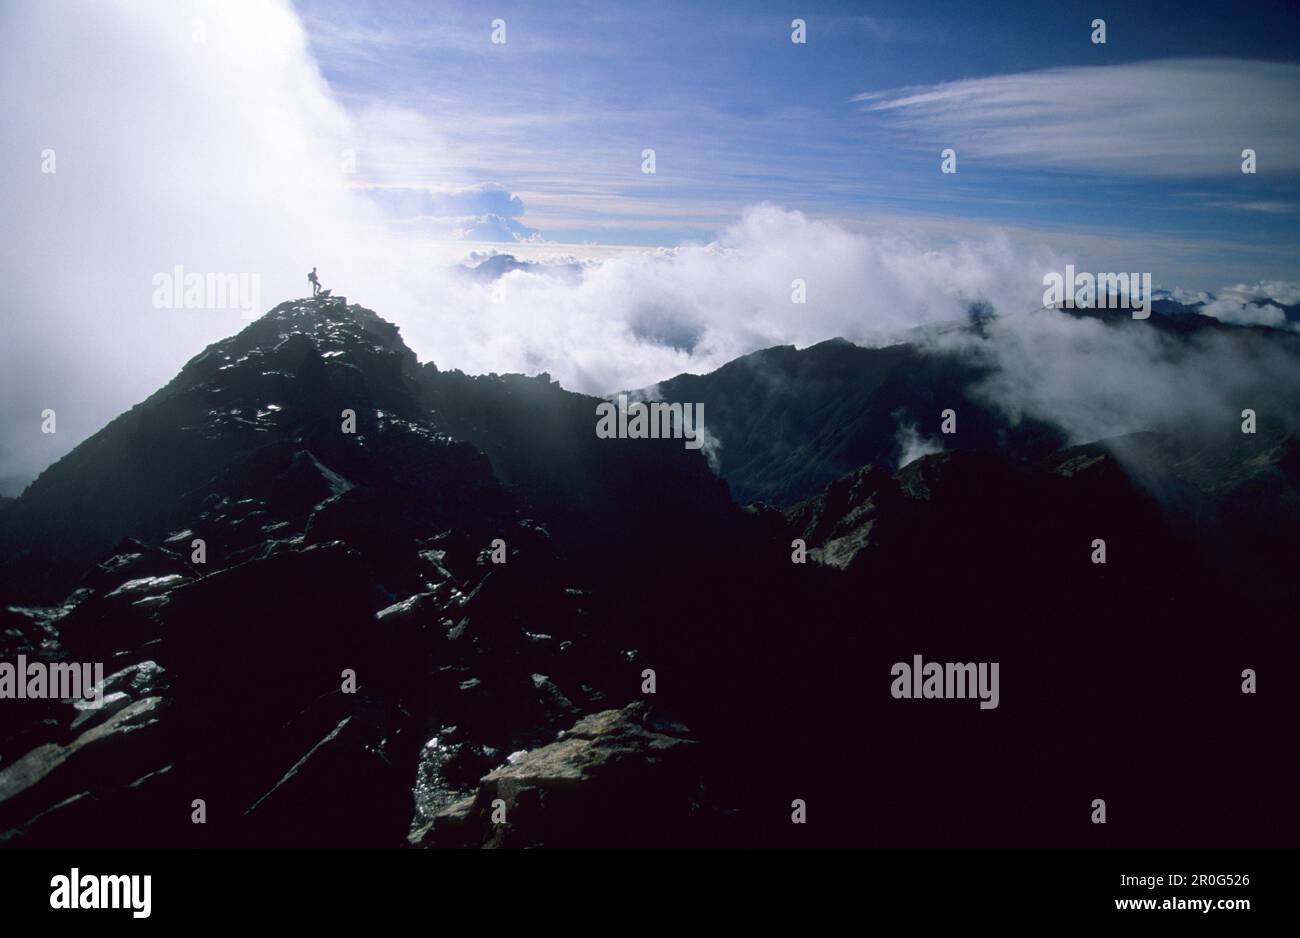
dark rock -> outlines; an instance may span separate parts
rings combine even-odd
[[[8,826],[32,801],[35,794],[51,801],[66,797],[69,790],[93,780],[98,785],[126,782],[143,772],[151,760],[156,764],[160,725],[159,714],[164,701],[151,697],[133,702],[114,713],[105,721],[82,733],[66,745],[51,743],[40,746],[0,770],[0,826]],[[39,784],[40,792],[32,791]]]

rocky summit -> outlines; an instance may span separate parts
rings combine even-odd
[[[391,323],[341,298],[291,300],[191,360],[172,381],[73,450],[0,511],[0,660],[104,664],[98,702],[30,697],[0,702],[0,842],[7,846],[536,846],[1086,844],[1078,806],[1109,786],[1135,793],[1110,842],[1224,844],[1268,813],[1264,836],[1294,842],[1296,821],[1273,813],[1300,780],[1282,739],[1295,715],[1294,558],[1300,555],[1300,451],[1287,426],[1269,423],[1258,435],[1144,433],[1072,446],[1055,426],[1011,422],[990,407],[973,413],[971,443],[898,465],[893,414],[976,379],[970,365],[907,345],[871,351],[841,342],[758,353],[713,373],[665,382],[665,400],[703,401],[723,461],[669,439],[602,439],[594,432],[598,399],[566,391],[546,376],[469,376],[417,361]],[[890,697],[890,665],[914,659],[1000,662],[1000,704],[992,710]],[[1277,675],[1259,699],[1241,699],[1238,673],[1267,664]],[[1248,768],[1224,756],[1236,747],[1253,754]],[[1089,561],[1102,537],[1110,556]]]

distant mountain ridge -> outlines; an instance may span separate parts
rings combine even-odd
[[[906,453],[908,437],[923,439],[938,449],[950,444],[963,450],[996,452],[1008,460],[1028,465],[1066,444],[1064,429],[1032,416],[1013,421],[974,388],[990,374],[989,367],[961,353],[944,351],[923,339],[935,330],[964,332],[978,340],[983,328],[979,319],[969,323],[915,329],[916,341],[881,347],[864,347],[837,338],[801,349],[784,346],[753,352],[704,375],[681,374],[638,393],[671,402],[704,402],[708,433],[717,440],[718,470],[739,503],[759,502],[783,507],[813,496],[835,480],[862,465],[898,467]],[[1260,326],[1231,325],[1206,315],[1153,313],[1148,320],[1134,321],[1127,310],[1044,310],[1036,315],[1097,319],[1115,329],[1154,329],[1182,342],[1210,333],[1226,336],[1263,336],[1300,356],[1300,336]],[[949,407],[960,414],[960,432],[950,442],[941,432],[942,412]]]

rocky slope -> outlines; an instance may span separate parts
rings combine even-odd
[[[192,360],[172,382],[54,465],[24,493],[5,522],[8,597],[41,599],[70,584],[76,587],[58,606],[13,606],[5,612],[5,658],[22,653],[108,662],[110,694],[122,683],[134,689],[88,717],[63,702],[6,701],[0,731],[0,826],[25,842],[55,842],[89,826],[111,841],[400,844],[411,824],[470,787],[506,753],[541,742],[617,688],[624,703],[636,690],[635,652],[607,634],[591,634],[582,564],[561,565],[547,530],[523,518],[481,451],[442,432],[415,361],[392,327],[368,311],[336,300],[288,303]],[[686,528],[684,509],[739,516],[701,458],[678,447],[637,455],[643,467],[661,468],[674,487],[651,501],[658,520]],[[578,402],[549,423],[559,442],[592,425],[595,402],[552,390]],[[623,484],[629,505],[605,504],[610,524],[633,534],[645,527],[646,501]],[[592,450],[569,464],[588,480],[624,470],[619,457]],[[193,825],[186,804],[203,798],[213,824]],[[441,763],[434,785],[414,785],[432,760]],[[356,412],[356,434],[342,433],[344,409]],[[357,693],[343,692],[345,669],[356,674]]]

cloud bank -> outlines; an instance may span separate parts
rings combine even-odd
[[[1294,328],[1295,324],[1289,321],[1285,310],[1277,304],[1294,305],[1300,302],[1300,284],[1281,281],[1267,281],[1251,285],[1239,284],[1223,288],[1199,309],[1200,313],[1231,323],[1243,325],[1261,325],[1276,328]]]
[[[1074,444],[1141,431],[1196,432],[1212,426],[1228,432],[1237,429],[1242,409],[1249,408],[1294,432],[1300,417],[1300,377],[1296,342],[1267,335],[1206,330],[1187,338],[1135,322],[1117,329],[1092,318],[1075,318],[1052,310],[1006,315],[985,325],[984,336],[954,331],[932,334],[927,340],[935,350],[964,355],[988,367],[990,375],[972,388],[973,393],[1016,421],[1031,416],[1060,426]]]
[[[347,189],[339,164],[351,127],[310,58],[300,23],[287,3],[174,3],[161,4],[83,4],[73,16],[56,4],[0,5],[0,107],[6,118],[0,155],[0,200],[8,209],[0,266],[5,293],[5,341],[0,344],[0,479],[31,474],[169,379],[189,356],[245,324],[237,309],[195,311],[154,308],[152,278],[179,265],[196,272],[257,274],[263,298],[302,295],[313,263],[340,274],[367,264],[368,231],[381,222],[379,213]],[[40,414],[45,408],[57,411],[57,434],[40,434]]]
[[[518,220],[525,212],[521,198],[497,183],[482,183],[477,185],[447,189],[377,187],[363,190],[368,197],[385,211],[401,232],[419,231],[429,237],[476,241],[528,243],[542,241],[542,232],[524,225]]]

